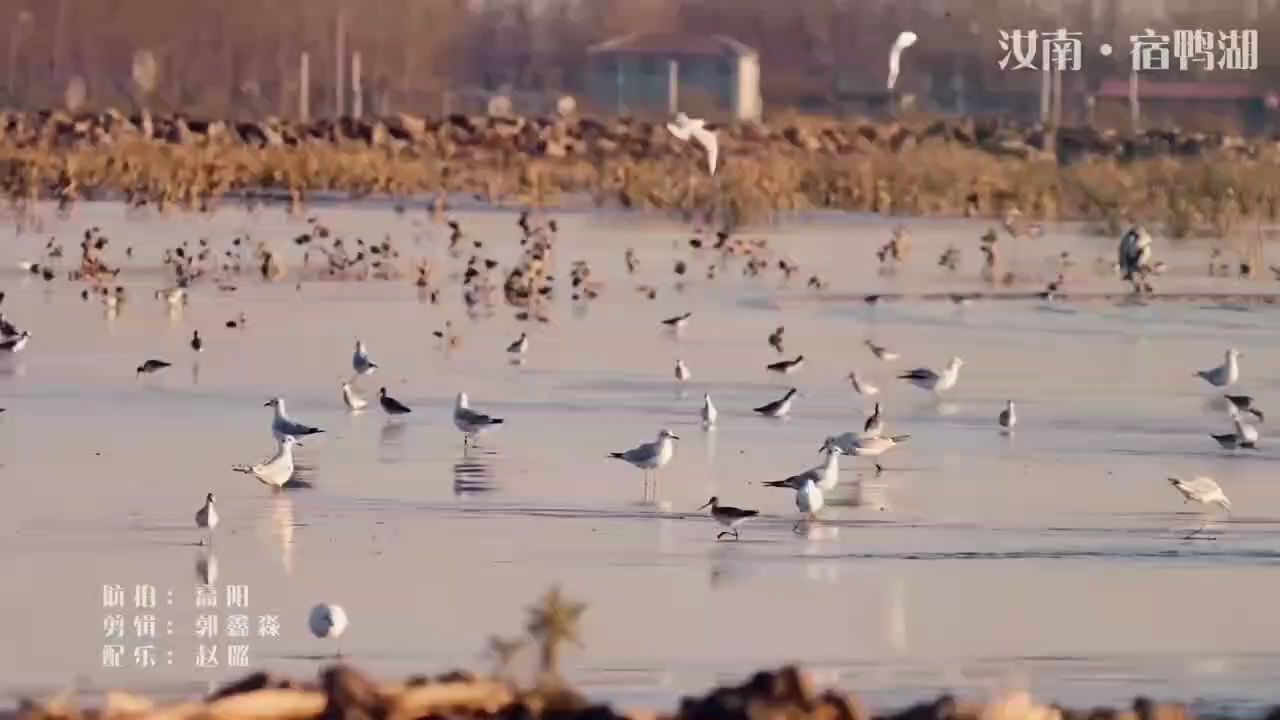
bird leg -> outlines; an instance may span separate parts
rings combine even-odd
[[[718,540],[722,538],[727,535],[732,535],[734,534],[730,531],[723,531],[718,534],[716,539]]]

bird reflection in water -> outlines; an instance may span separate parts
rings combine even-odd
[[[218,560],[216,554],[211,546],[203,546],[198,550],[195,566],[196,576],[201,583],[207,585],[212,585],[216,584],[218,576]]]
[[[709,555],[710,559],[709,572],[709,586],[714,589],[727,587],[745,580],[750,574],[750,565],[741,561],[742,553],[737,543],[717,543],[712,546]]]
[[[405,430],[405,425],[403,421],[395,420],[388,420],[382,427],[379,434],[379,444],[385,447],[398,446],[402,444]]]
[[[293,575],[293,535],[295,526],[293,502],[286,493],[275,493],[270,499],[270,503],[265,515],[260,518],[259,527],[259,534],[275,542],[278,547],[279,558],[286,575]]]
[[[462,497],[471,495],[488,493],[497,489],[492,462],[497,452],[473,447],[470,452],[462,457],[453,466],[453,489],[455,496]]]
[[[283,489],[288,490],[293,490],[305,488],[314,488],[313,482],[316,475],[316,469],[314,465],[305,461],[295,456],[295,462],[294,471],[289,480],[283,485]],[[297,446],[302,447],[303,443],[299,442]]]

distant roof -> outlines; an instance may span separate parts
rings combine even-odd
[[[1217,83],[1188,81],[1178,82],[1140,81],[1139,87],[1140,99],[1194,100],[1215,100],[1222,101],[1262,99],[1263,93],[1243,83]],[[1107,79],[1101,84],[1097,96],[1101,98],[1127,98],[1129,91],[1129,81],[1125,79]]]
[[[634,33],[602,42],[589,48],[587,53],[643,53],[720,56],[748,56],[757,54],[755,49],[735,39],[721,35],[694,37],[670,33]]]

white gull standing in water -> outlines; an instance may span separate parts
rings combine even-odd
[[[493,427],[504,423],[504,419],[492,416],[470,409],[468,395],[464,392],[459,392],[456,399],[453,417],[455,425],[464,435],[464,450],[474,443],[476,436]]]
[[[293,436],[285,435],[279,439],[278,449],[275,455],[262,463],[250,466],[241,465],[232,467],[234,471],[253,475],[265,484],[274,488],[282,488],[292,476],[294,469],[293,448],[298,442]]]
[[[1194,374],[1214,386],[1219,388],[1228,387],[1238,381],[1240,375],[1239,360],[1241,353],[1235,348],[1230,348],[1225,351],[1223,364],[1207,370],[1196,371]]]
[[[288,416],[284,399],[279,396],[266,402],[264,406],[275,408],[271,427],[274,434],[279,441],[286,436],[298,437],[325,432],[318,428],[294,421]]]
[[[1014,401],[1008,399],[1005,409],[998,415],[998,423],[1005,432],[1012,432],[1017,422],[1017,418],[1015,408]]]
[[[650,472],[661,469],[673,459],[675,448],[674,441],[680,438],[669,429],[664,429],[659,432],[655,441],[642,444],[626,451],[609,453],[609,457],[622,460],[644,471],[644,478],[646,493],[648,488]]]
[[[704,394],[704,402],[701,414],[702,422],[704,427],[709,428],[714,427],[716,423],[718,412],[709,394]]]
[[[677,381],[681,382],[685,382],[689,380],[691,376],[689,369],[682,359],[677,359],[674,369],[674,375]]]

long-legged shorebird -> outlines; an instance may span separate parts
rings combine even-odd
[[[719,524],[727,529],[719,533],[716,539],[718,540],[727,535],[731,535],[736,540],[741,538],[737,528],[752,518],[758,516],[758,511],[729,506],[721,505],[718,496],[713,496],[699,510],[711,507],[711,516]]]
[[[777,400],[752,409],[753,411],[767,417],[773,417],[777,418],[784,417],[789,413],[793,399],[798,393],[797,388],[790,388],[784,396]]]
[[[788,375],[800,370],[806,360],[803,355],[799,355],[791,360],[785,360],[771,363],[766,366],[766,370],[784,375]]]
[[[140,377],[141,375],[154,373],[172,366],[171,362],[157,359],[148,359],[137,367],[135,371],[135,375]]]
[[[963,359],[954,356],[940,372],[927,368],[917,368],[898,375],[899,379],[905,380],[916,387],[939,394],[951,389],[957,382],[960,368],[963,364]]]
[[[379,391],[378,396],[380,405],[385,412],[389,415],[397,415],[406,414],[411,412],[411,408],[387,394],[386,388],[382,387]]]

